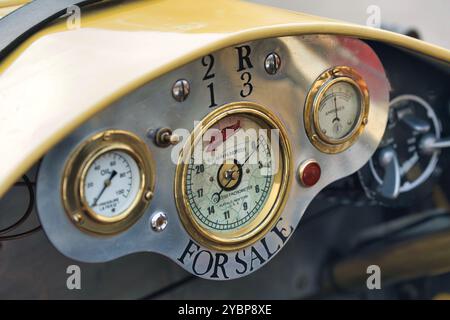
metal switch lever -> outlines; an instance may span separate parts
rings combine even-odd
[[[167,147],[171,145],[175,145],[180,142],[180,138],[178,135],[174,134],[170,128],[161,128],[157,130],[155,137],[155,142],[158,146],[163,147]]]
[[[379,188],[379,192],[385,197],[390,199],[394,199],[398,197],[400,188],[400,182],[401,178],[400,173],[400,169],[397,155],[395,151],[392,147],[387,147],[382,150],[381,151],[379,156],[380,160],[380,164],[384,167],[385,171],[383,183]]]
[[[407,125],[413,130],[420,133],[425,133],[429,131],[430,129],[430,124],[426,121],[415,116],[416,115],[410,114],[402,114],[404,115],[400,115],[400,120],[404,122]]]
[[[421,139],[420,143],[420,147],[423,152],[427,154],[431,154],[432,153],[438,149],[446,148],[450,147],[450,138],[437,139],[436,137],[431,134],[428,134]]]

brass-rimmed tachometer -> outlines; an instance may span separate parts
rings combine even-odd
[[[264,236],[277,221],[285,201],[290,177],[290,149],[285,130],[281,122],[268,110],[256,104],[245,102],[239,102],[226,105],[214,111],[204,118],[191,135],[183,150],[177,169],[175,183],[175,197],[181,219],[186,229],[195,240],[207,247],[223,251],[234,250],[248,246]]]
[[[143,213],[153,195],[154,185],[154,166],[150,152],[144,142],[138,137],[130,132],[118,130],[107,130],[93,136],[80,145],[71,156],[65,168],[62,184],[62,196],[64,207],[71,220],[82,230],[102,234],[111,234],[120,232],[131,226]]]

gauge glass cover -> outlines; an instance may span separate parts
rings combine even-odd
[[[253,139],[246,141],[244,135],[247,130],[254,130],[256,134],[262,127],[253,119],[246,116],[234,115],[221,119],[211,129],[237,128],[231,132],[237,140],[242,141],[238,145],[228,144],[226,140],[222,143],[216,144],[214,140],[200,142],[208,157],[213,155],[209,153],[225,154],[224,161],[216,162],[209,164],[195,164],[193,156],[188,166],[186,182],[186,188],[189,204],[196,220],[203,227],[213,232],[222,233],[239,230],[246,227],[259,213],[267,201],[274,182],[272,171],[273,156],[270,143],[266,137],[254,135]]]
[[[287,171],[289,167],[289,151],[285,134],[279,121],[261,107],[247,108],[246,102],[224,106],[202,121],[203,128],[201,132],[194,130],[194,142],[188,146],[190,155],[185,164],[179,166],[176,183],[177,203],[182,219],[191,235],[198,241],[210,247],[226,250],[244,246],[255,241],[265,233],[280,211],[286,190],[288,178]],[[202,157],[198,158],[198,150],[201,150]]]
[[[354,129],[357,126],[361,111],[361,93],[354,85],[346,81],[337,81],[330,85],[324,92],[318,108],[318,120],[319,130],[321,134],[331,141],[338,141],[349,135]]]
[[[92,163],[88,169],[84,181],[84,194],[85,200],[91,210],[97,214],[106,218],[112,218],[121,214],[125,211],[132,205],[139,193],[141,181],[138,164],[130,155],[123,151],[117,150],[112,150],[99,155]]]

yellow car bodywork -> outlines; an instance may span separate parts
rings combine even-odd
[[[0,165],[0,197],[4,195],[14,182],[46,153],[53,146],[81,124],[114,101],[147,82],[165,73],[213,51],[247,41],[271,37],[311,34],[334,34],[381,41],[418,52],[450,63],[450,51],[412,38],[381,30],[239,1],[221,0],[190,0],[186,1],[164,0],[119,2],[107,1],[82,10],[80,26],[74,29],[71,18],[62,18],[30,37],[0,63],[0,149],[2,154]],[[0,16],[16,8],[26,1],[2,1],[0,5]]]

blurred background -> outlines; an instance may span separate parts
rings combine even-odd
[[[250,0],[250,2],[274,6],[282,8],[345,21],[365,25],[369,15],[366,11],[369,7],[374,5],[380,7],[381,24],[405,29],[413,28],[418,30],[423,40],[442,46],[450,50],[450,1],[446,0],[398,0],[394,1],[390,0],[313,0]]]

